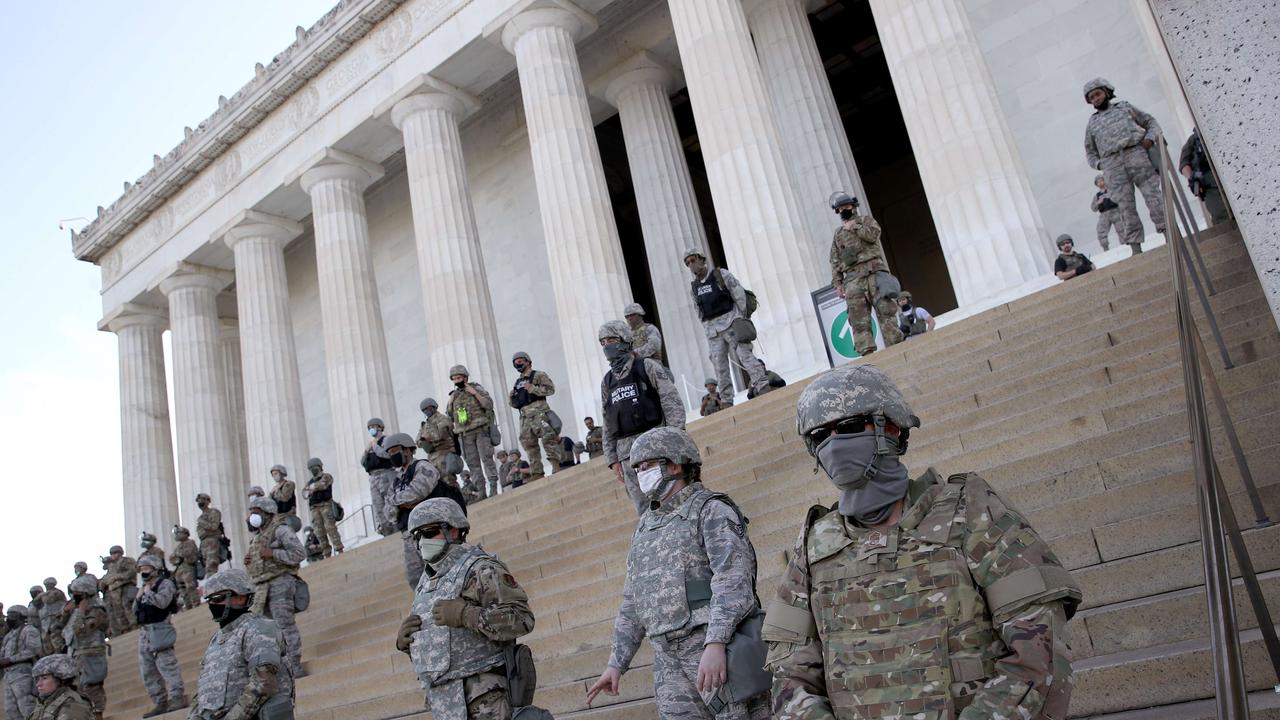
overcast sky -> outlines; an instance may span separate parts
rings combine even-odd
[[[98,205],[107,206],[121,194],[123,181],[133,182],[181,140],[184,126],[195,126],[216,108],[218,94],[230,96],[252,77],[256,61],[266,63],[293,41],[295,26],[309,27],[337,0],[221,0],[214,4],[136,0],[129,2],[0,3],[0,25],[8,30],[0,51],[0,138],[4,139],[0,177],[0,326],[5,330],[0,365],[0,603],[27,602],[27,588],[52,574],[64,589],[76,559],[90,563],[90,572],[101,573],[97,557],[117,543],[137,555],[137,538],[124,538],[116,343],[114,335],[95,330],[102,313],[97,267],[73,259],[68,232],[58,230],[59,219],[94,216]],[[168,547],[168,528],[154,528]]]

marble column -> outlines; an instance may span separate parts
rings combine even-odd
[[[302,479],[308,448],[301,387],[292,322],[284,250],[287,243],[302,232],[301,225],[291,220],[248,210],[234,220],[221,236],[235,255],[240,354],[237,361],[242,367],[244,391],[243,395],[248,469],[246,476],[251,483],[263,484],[271,466],[278,463],[286,465],[297,479]]]
[[[227,389],[228,414],[232,421],[236,443],[236,456],[240,464],[240,485],[263,484],[253,477],[249,464],[246,419],[246,405],[244,389],[239,323],[234,319],[223,318],[220,321],[220,341],[225,382]]]
[[[406,170],[410,193],[427,339],[432,368],[442,382],[445,370],[456,363],[466,365],[475,379],[493,390],[504,437],[514,440],[518,435],[511,413],[505,410],[503,387],[514,371],[503,362],[485,265],[478,236],[458,123],[479,105],[473,97],[435,81],[421,92],[398,101],[391,110],[391,120],[404,134]]]
[[[313,216],[328,390],[337,457],[326,463],[338,485],[337,495],[351,511],[371,501],[367,477],[358,461],[367,444],[366,423],[370,417],[381,417],[389,424],[388,431],[397,431],[397,415],[379,300],[368,242],[368,226],[363,191],[383,174],[381,166],[341,151],[328,149],[300,174],[301,186],[311,196]]]
[[[683,263],[684,252],[691,247],[707,250],[705,229],[693,190],[688,164],[677,129],[670,99],[675,74],[648,52],[639,53],[610,71],[600,82],[603,96],[618,108],[641,222],[650,276],[661,320],[666,355],[683,393],[698,397],[709,367],[706,340],[689,292],[689,274]]]
[[[758,294],[761,305],[754,318],[768,366],[792,381],[829,367],[810,292],[829,282],[829,272],[824,271],[800,208],[760,66],[740,0],[670,0],[671,15],[703,152],[728,268],[747,286]]]
[[[1054,254],[1016,144],[999,103],[997,90],[960,0],[869,0],[959,305],[963,307],[1050,273]]]
[[[241,480],[242,464],[238,456],[238,437],[229,410],[227,382],[223,368],[219,318],[216,299],[219,292],[230,284],[232,273],[184,263],[178,270],[160,283],[159,288],[168,298],[170,319],[179,491],[180,498],[193,498],[199,492],[207,492],[224,514],[224,525],[237,554],[246,548],[246,533],[242,519],[245,515],[245,491]]]
[[[533,162],[543,232],[547,248],[562,345],[569,376],[562,383],[572,390],[576,418],[598,414],[598,386],[607,366],[597,341],[597,328],[607,320],[620,319],[622,308],[633,300],[575,46],[575,40],[595,27],[593,19],[568,2],[543,3],[506,21],[501,30],[502,43],[516,58]]]
[[[169,322],[162,310],[146,307],[128,305],[106,322],[105,327],[116,334],[118,339],[122,455],[123,502],[126,538],[131,546],[144,529],[159,534],[186,515],[189,520],[194,514],[194,494],[178,499],[174,466],[162,336]]]
[[[807,13],[810,0],[750,0],[744,4],[781,136],[786,157],[798,192],[800,206],[820,261],[827,257],[833,235],[840,221],[828,204],[829,196],[837,190],[845,190],[861,201],[864,212],[870,212],[864,188],[851,151],[843,120],[836,106],[824,64],[819,54]]]

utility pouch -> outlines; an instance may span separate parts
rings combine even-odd
[[[537,673],[531,650],[528,646],[522,644],[510,643],[504,651],[505,658],[504,663],[508,682],[510,703],[514,707],[523,707],[532,705],[537,684]]]
[[[79,655],[79,682],[82,687],[88,685],[96,685],[104,683],[108,673],[108,661],[106,656],[93,654],[95,655]]]
[[[773,677],[771,673],[765,669],[767,650],[762,634],[765,612],[756,607],[737,627],[734,634],[726,648],[727,662],[727,680],[716,695],[706,704],[715,715],[730,703],[744,701],[771,689]]]
[[[176,644],[176,628],[168,622],[163,622],[142,626],[142,632],[146,633],[150,650],[156,652],[172,649]]]
[[[563,423],[560,417],[553,411],[547,411],[546,418],[548,424],[558,437],[563,429]]]
[[[463,462],[461,457],[457,454],[451,452],[446,455],[444,463],[444,468],[447,475],[459,475],[463,470]]]
[[[738,343],[752,343],[757,337],[757,329],[752,321],[744,317],[739,317],[731,323],[730,328]]]
[[[876,301],[885,298],[891,298],[896,299],[901,292],[901,285],[897,278],[885,270],[875,271]]]
[[[335,522],[341,522],[345,517],[345,510],[341,504],[335,500],[333,502],[333,517]]]
[[[277,695],[268,700],[259,710],[257,717],[261,720],[294,720],[294,704],[291,698],[286,695]]]
[[[308,584],[300,577],[295,577],[295,586],[293,596],[294,609],[296,613],[301,613],[306,611],[309,607],[311,599]]]

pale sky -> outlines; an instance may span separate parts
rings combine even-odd
[[[178,2],[138,0],[127,2],[0,3],[0,25],[8,30],[0,51],[0,137],[5,139],[0,183],[0,327],[6,328],[0,363],[0,603],[28,602],[27,588],[52,574],[64,589],[76,560],[84,560],[100,575],[99,556],[115,543],[137,556],[137,538],[124,538],[116,342],[114,335],[95,330],[102,313],[98,267],[73,259],[68,232],[58,230],[59,219],[94,216],[98,205],[107,206],[121,194],[124,181],[133,182],[181,140],[184,126],[194,126],[214,111],[220,93],[229,97],[253,76],[255,62],[267,63],[294,40],[294,26],[311,27],[337,0]],[[167,549],[171,542],[167,527],[153,529]]]

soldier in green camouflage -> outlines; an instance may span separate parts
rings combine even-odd
[[[493,456],[493,443],[490,424],[494,416],[494,404],[491,396],[481,384],[469,381],[469,371],[464,365],[454,365],[448,373],[455,387],[450,393],[446,411],[453,423],[452,430],[458,437],[467,466],[473,473],[482,475],[488,485],[488,479],[497,477]]]
[[[1077,585],[1036,531],[979,476],[972,473],[944,477],[931,468],[913,481],[899,459],[918,420],[886,373],[871,365],[849,365],[826,372],[806,388],[797,405],[797,428],[812,456],[840,491],[840,501],[830,508],[816,506],[809,511],[783,580],[765,618],[764,637],[769,643],[768,668],[774,672],[774,717],[780,720],[812,720],[922,717],[967,720],[1065,718],[1072,688],[1070,655],[1066,625],[1082,598]]]
[[[455,482],[457,475],[450,471],[451,466],[461,465],[461,457],[456,454],[457,447],[451,421],[445,414],[439,412],[438,400],[428,396],[420,402],[420,411],[425,415],[420,424],[420,429],[416,444],[427,453],[427,458],[446,481]],[[451,455],[457,460],[452,460]]]
[[[99,718],[105,713],[106,697],[104,685],[108,673],[107,646],[107,634],[110,624],[106,609],[98,598],[98,580],[93,574],[86,573],[69,582],[68,589],[71,597],[65,608],[69,613],[63,633],[68,653],[74,659],[78,673],[78,686]]]
[[[876,346],[871,324],[871,315],[873,308],[879,320],[878,326],[886,348],[904,340],[896,322],[898,309],[895,298],[881,295],[877,287],[876,272],[889,271],[881,241],[881,227],[870,215],[858,215],[858,200],[839,190],[830,197],[831,208],[840,215],[842,223],[835,232],[829,258],[832,275],[832,285],[838,295],[846,300],[848,323],[853,333],[855,349],[862,357],[874,353]]]
[[[220,510],[211,505],[211,497],[205,493],[198,493],[195,499],[198,507],[201,511],[196,523],[196,530],[199,541],[200,551],[204,563],[206,578],[216,574],[223,559],[223,546],[221,542],[224,532]]]
[[[509,405],[518,411],[520,418],[520,441],[529,459],[531,480],[542,478],[545,474],[542,458],[544,453],[554,473],[560,469],[561,449],[558,439],[558,429],[553,426],[550,416],[552,412],[546,398],[555,393],[555,385],[545,372],[533,369],[530,356],[524,352],[516,352],[512,359],[513,366],[519,374],[509,395]]]
[[[135,622],[129,610],[136,592],[136,581],[137,567],[135,559],[125,555],[122,546],[111,546],[108,557],[103,558],[103,567],[106,572],[99,581],[110,622],[110,637],[117,637],[134,628]]]
[[[630,303],[623,310],[624,319],[632,329],[633,335],[633,354],[638,358],[649,358],[663,363],[662,348],[663,342],[661,332],[655,325],[645,322],[645,310],[639,303]]]
[[[705,417],[725,409],[727,406],[721,401],[718,390],[718,383],[716,378],[708,377],[705,381],[704,386],[706,390],[706,395],[701,399],[700,416]]]
[[[184,609],[192,609],[200,604],[196,566],[199,556],[199,548],[191,538],[187,528],[175,524],[171,532],[175,542],[174,549],[169,556],[169,561],[173,568],[172,576],[178,588],[180,600]]]
[[[603,447],[603,428],[596,425],[594,419],[589,416],[584,419],[584,425],[587,431],[584,440],[584,447],[590,459],[602,456],[604,452]]]

